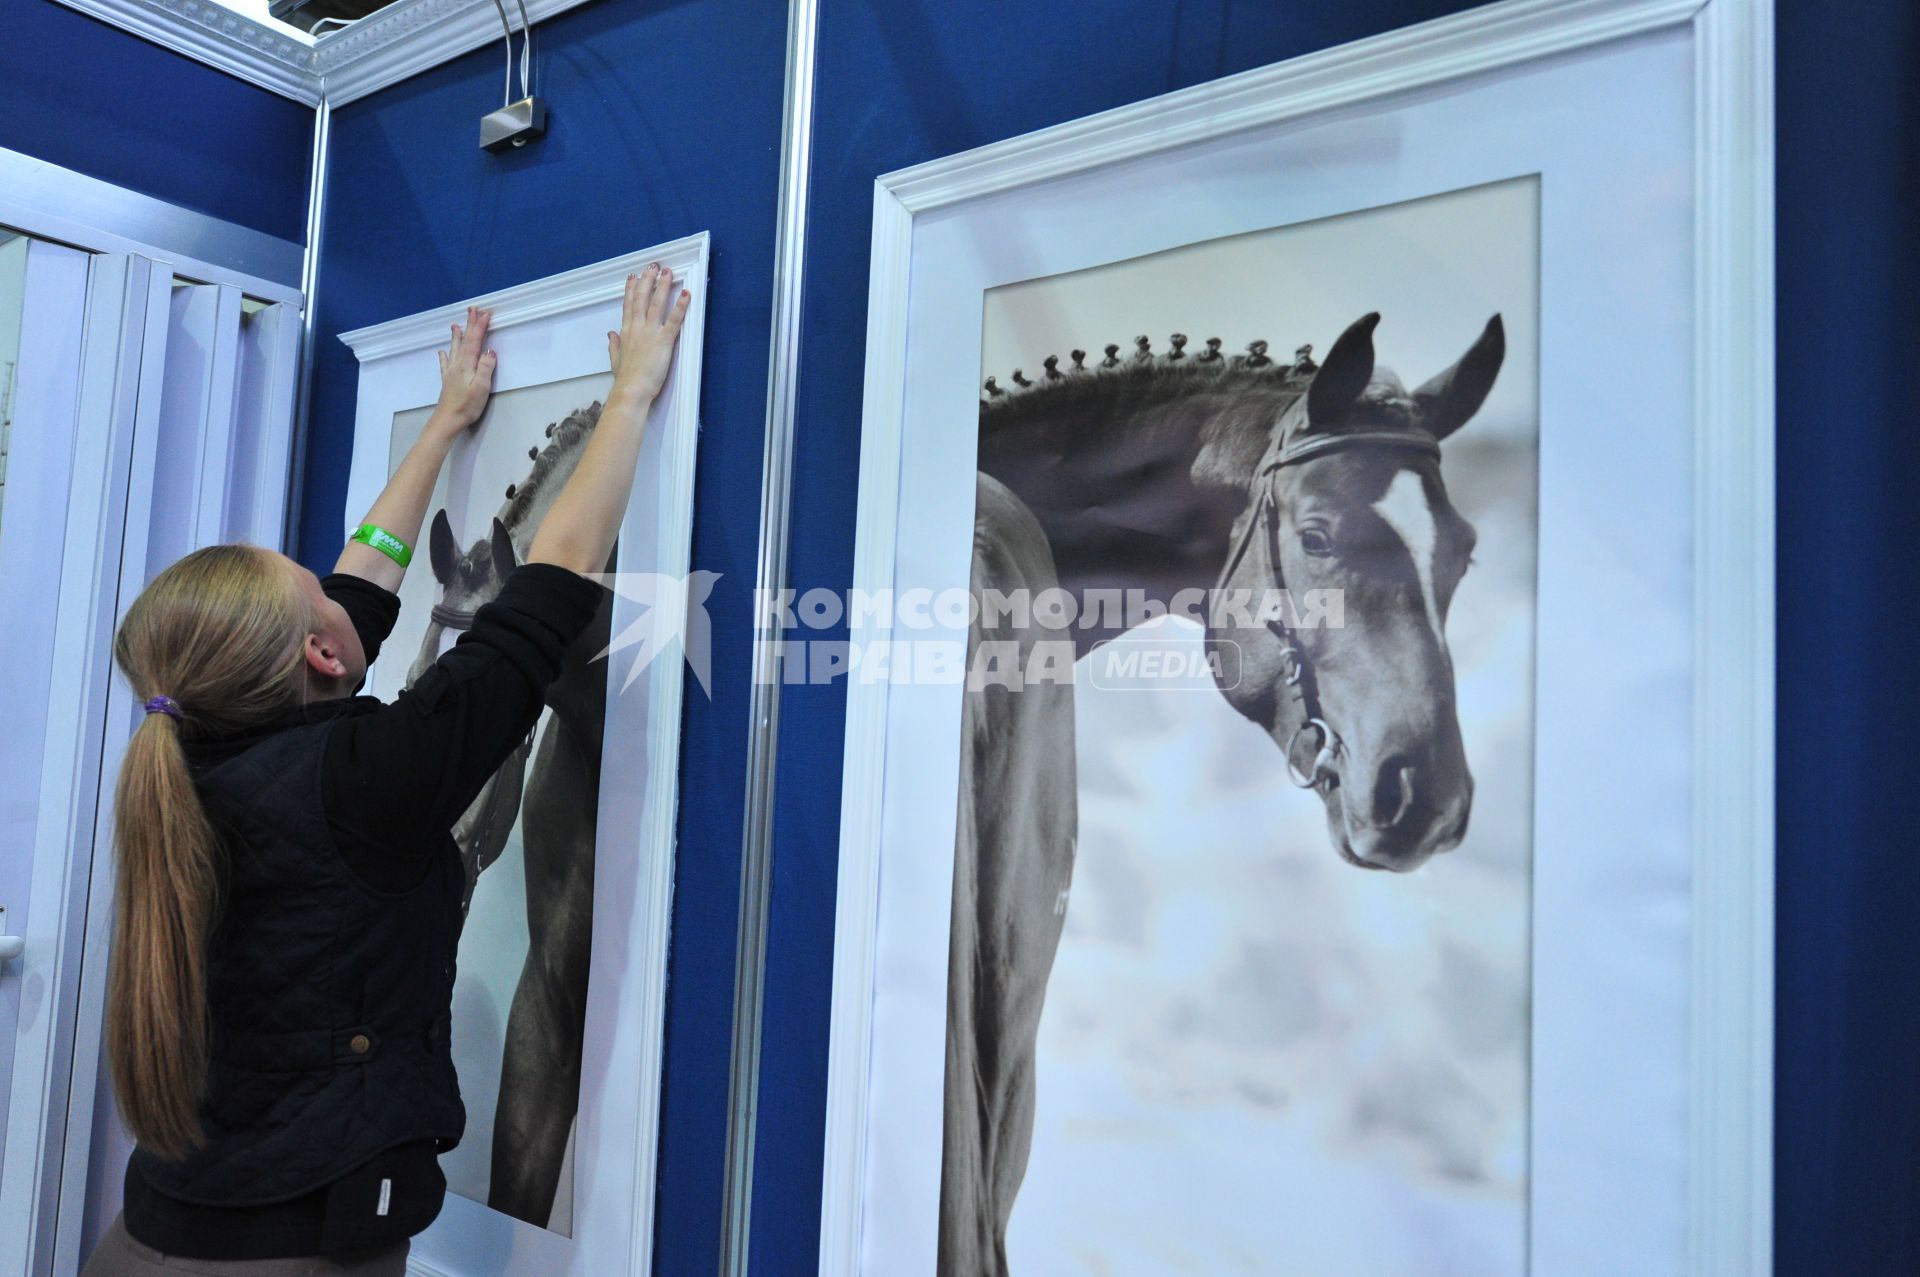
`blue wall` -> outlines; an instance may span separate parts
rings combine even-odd
[[[0,5],[0,145],[150,196],[298,243],[304,242],[314,112],[310,109],[47,0],[5,0]]]
[[[1920,918],[1920,805],[1914,800],[1920,689],[1912,645],[1920,620],[1920,435],[1913,420],[1913,352],[1920,348],[1920,78],[1920,13],[1910,2],[1838,7],[1780,0],[1778,18],[1778,574],[1779,586],[1778,769],[1777,1272],[1861,1277],[1920,1272],[1920,968],[1912,944]]]
[[[315,569],[330,564],[340,545],[357,380],[355,360],[337,338],[340,332],[547,275],[705,229],[713,236],[692,565],[724,574],[711,597],[713,698],[690,694],[684,725],[658,1216],[658,1272],[710,1274],[717,1271],[750,664],[749,596],[755,575],[785,50],[785,6],[761,0],[601,0],[536,26],[535,87],[551,102],[550,134],[524,150],[496,157],[477,150],[478,117],[500,101],[500,48],[484,48],[333,113],[313,396],[299,557]]]

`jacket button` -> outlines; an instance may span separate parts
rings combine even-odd
[[[356,1034],[349,1042],[350,1049],[356,1054],[365,1054],[370,1048],[371,1042],[368,1036],[364,1034]]]

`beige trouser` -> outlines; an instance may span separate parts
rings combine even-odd
[[[80,1277],[145,1277],[201,1274],[207,1277],[404,1277],[410,1244],[405,1241],[385,1248],[333,1256],[255,1260],[208,1260],[166,1255],[140,1243],[126,1232],[122,1218],[118,1215],[85,1266]]]

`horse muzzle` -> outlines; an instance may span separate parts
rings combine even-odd
[[[1330,775],[1324,788],[1330,831],[1342,857],[1358,867],[1404,873],[1417,868],[1434,856],[1456,848],[1465,837],[1472,805],[1473,781],[1462,765],[1453,775],[1394,756],[1363,770],[1347,760]],[[1366,779],[1354,781],[1355,772]]]

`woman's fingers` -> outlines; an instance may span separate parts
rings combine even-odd
[[[491,318],[491,311],[475,308],[469,310],[469,326],[467,332],[469,358],[477,360],[483,349]]]
[[[450,345],[447,351],[441,352],[443,368],[448,360],[456,360],[462,365],[475,366],[484,353],[484,345],[491,320],[491,311],[469,306],[466,325],[455,323],[450,326]]]
[[[638,277],[630,275],[623,306],[622,333],[630,332],[645,314],[649,297],[659,270],[657,263],[650,263]]]
[[[677,335],[682,326],[690,305],[690,291],[682,288],[664,324],[670,339]]]
[[[648,300],[647,318],[649,325],[656,326],[663,320],[673,285],[673,276],[671,270],[663,268],[654,280],[654,287]]]
[[[609,363],[618,373],[623,358],[634,360],[656,345],[663,328],[670,344],[687,311],[690,295],[679,287],[672,271],[657,262],[648,264],[642,272],[627,276],[623,292],[620,329],[607,333]]]

